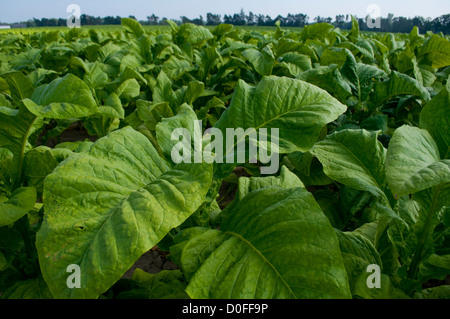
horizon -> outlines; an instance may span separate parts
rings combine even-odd
[[[375,4],[379,9],[378,15],[386,18],[390,12],[397,17],[413,18],[419,16],[432,19],[450,13],[450,9],[444,4],[449,0],[430,0],[426,2],[414,0],[410,1],[401,0],[396,2],[384,0],[380,0],[375,3],[371,1],[364,2],[352,0],[342,1],[338,3],[330,0],[323,0],[320,5],[304,1],[280,0],[276,3],[260,0],[249,0],[243,6],[241,1],[231,0],[226,2],[210,1],[205,5],[205,1],[195,0],[188,3],[180,0],[168,0],[162,4],[155,1],[136,0],[122,1],[109,1],[103,0],[92,2],[85,0],[73,1],[63,1],[51,0],[39,1],[23,0],[21,1],[3,3],[0,18],[0,23],[15,23],[26,22],[30,20],[46,18],[48,19],[59,18],[67,19],[70,14],[66,12],[67,6],[73,3],[79,5],[81,9],[81,14],[97,17],[118,16],[122,17],[135,16],[137,20],[147,20],[147,16],[154,14],[162,19],[180,20],[183,15],[192,20],[201,16],[205,19],[207,13],[219,14],[223,19],[223,15],[232,15],[243,10],[247,13],[252,12],[256,15],[263,14],[273,18],[279,15],[284,16],[291,14],[306,14],[311,20],[317,16],[334,18],[338,15],[353,15],[359,18],[366,17],[369,13],[376,14],[369,6]]]

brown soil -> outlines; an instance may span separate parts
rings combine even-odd
[[[127,279],[131,279],[134,272],[137,268],[152,274],[155,274],[163,270],[174,270],[180,268],[176,264],[166,258],[169,253],[161,251],[158,247],[155,247],[150,250],[142,255],[128,271],[124,274],[122,278]]]
[[[67,142],[74,142],[81,141],[90,140],[94,143],[99,137],[89,135],[87,131],[83,126],[82,122],[75,122],[61,133],[57,138],[53,137],[48,139],[45,145],[53,149],[57,144]],[[37,141],[37,145],[42,145],[43,143],[42,138],[45,133],[53,127],[50,123],[44,130],[41,134]]]

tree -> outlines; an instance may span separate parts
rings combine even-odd
[[[255,25],[255,17],[254,13],[250,11],[249,14],[246,19],[246,24],[249,25]]]
[[[193,24],[199,25],[203,25],[205,24],[203,18],[202,14],[201,16],[200,14],[199,18],[197,18],[193,20],[192,21]]]
[[[185,16],[181,16],[180,19],[181,17],[181,21],[183,24],[188,23],[192,23],[192,21],[188,18]]]
[[[152,16],[147,16],[148,24],[151,25],[158,25],[159,17],[154,14],[150,15]]]
[[[343,15],[336,15],[335,22],[335,26],[341,28],[345,25],[345,16]]]
[[[221,22],[221,15],[217,14],[207,13],[207,16],[206,25],[219,25]]]

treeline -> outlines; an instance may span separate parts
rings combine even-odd
[[[256,14],[249,12],[248,14],[241,10],[242,12],[223,16],[219,14],[207,13],[206,17],[201,16],[193,19],[183,16],[178,20],[174,20],[179,24],[184,23],[190,23],[201,25],[214,26],[222,23],[226,23],[238,26],[272,26],[279,20],[282,27],[302,27],[308,24],[324,22],[330,23],[342,29],[351,29],[351,15],[337,15],[333,18],[329,17],[322,17],[318,16],[312,19],[307,14],[289,14],[285,17],[280,15],[274,18],[268,15]],[[390,13],[386,18],[381,17],[379,23],[380,28],[370,28],[366,22],[366,18],[358,18],[360,29],[364,31],[370,30],[383,32],[406,33],[410,32],[414,26],[418,26],[421,33],[429,31],[436,33],[442,32],[445,34],[450,34],[450,14],[446,14],[433,19],[418,16],[413,18],[397,17]],[[118,16],[96,17],[84,14],[80,16],[81,25],[121,25],[121,17]],[[26,23],[28,27],[67,26],[67,19],[36,19],[34,18]],[[145,20],[138,21],[143,25],[165,25],[167,19],[152,14]],[[135,16],[128,16],[137,20]]]

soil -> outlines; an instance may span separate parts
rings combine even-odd
[[[56,138],[56,137],[49,138],[44,145],[53,149],[57,144],[67,142],[73,142],[89,140],[94,142],[99,138],[96,136],[92,136],[88,134],[87,130],[83,126],[82,122],[74,122]],[[43,137],[48,131],[55,126],[51,123],[46,127],[40,135],[36,144],[38,145],[43,145]]]
[[[134,272],[137,268],[149,273],[154,274],[158,273],[163,270],[174,270],[180,268],[176,264],[166,258],[169,253],[161,251],[158,247],[155,247],[150,250],[142,255],[128,271],[123,275],[122,279],[131,279]]]
[[[444,285],[450,285],[450,275],[443,280],[437,280],[433,279],[428,281],[424,283],[423,282],[422,288],[424,289],[431,288]]]

